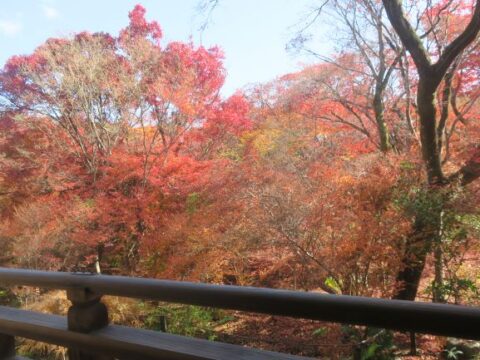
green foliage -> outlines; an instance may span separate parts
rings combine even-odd
[[[322,337],[320,336],[325,336],[328,332],[329,331],[328,328],[324,327],[322,327],[313,331],[312,334],[313,336]]]
[[[235,317],[230,315],[230,316],[227,315],[217,321],[216,323],[218,326],[223,325],[227,323],[235,320],[236,319]]]
[[[446,198],[444,191],[439,191],[417,187],[412,187],[409,191],[405,192],[400,191],[397,195],[394,202],[401,209],[408,215],[414,217],[417,222],[432,226],[436,225],[438,222],[440,212],[444,209]]]
[[[460,213],[458,206],[454,206],[455,200],[461,196],[460,192],[454,189],[449,188],[443,189],[427,189],[419,187],[414,187],[407,191],[398,191],[395,197],[394,204],[408,215],[415,219],[417,226],[422,226],[428,229],[434,230],[439,229],[441,224],[443,233],[442,242],[448,244],[454,241],[456,242],[465,240],[469,232],[480,230],[480,216],[476,214],[466,214]]]
[[[407,161],[403,161],[400,163],[400,167],[403,171],[404,170],[410,171],[415,169],[416,167],[414,163]]]
[[[10,289],[6,288],[0,288],[0,305],[7,306],[11,306],[16,307],[20,306],[20,300]]]
[[[342,329],[344,336],[360,346],[361,356],[361,360],[390,360],[395,358],[394,353],[395,347],[393,341],[393,335],[391,331],[376,329],[378,328],[368,328],[364,331],[358,327],[348,326],[343,326]]]
[[[454,347],[444,350],[447,359],[452,360],[457,360],[462,354],[463,356],[463,351],[460,350],[455,347]]]
[[[364,360],[376,359],[376,356],[375,356],[377,352],[381,346],[378,344],[374,342],[368,346],[366,350],[362,351],[361,359]]]
[[[199,193],[195,192],[193,192],[187,196],[186,203],[186,212],[191,215],[197,210],[201,202],[201,197]]]
[[[327,277],[324,283],[327,286],[333,290],[338,294],[340,294],[342,293],[341,286],[333,277]]]
[[[95,199],[91,198],[89,198],[85,200],[84,203],[87,208],[94,208],[95,206]]]
[[[457,216],[457,219],[463,224],[471,230],[480,233],[480,215],[478,214],[463,214]]]
[[[362,352],[361,358],[364,360],[390,360],[395,358],[394,353],[395,348],[393,342],[393,337],[391,332],[386,331],[379,336],[374,338],[376,339],[366,347]]]
[[[433,281],[425,290],[426,293],[430,295],[434,293],[434,290],[440,290],[440,291],[444,298],[449,299],[447,298],[452,297],[455,299],[473,297],[471,296],[478,297],[479,295],[479,290],[473,280],[462,278],[452,278],[450,279],[445,279],[442,285],[438,285]]]
[[[216,339],[215,327],[236,319],[232,316],[226,315],[222,310],[203,307],[186,305],[163,305],[149,310],[145,319],[145,326],[150,329],[157,330],[161,330],[161,317],[165,315],[167,324],[167,332],[175,334],[212,340]]]

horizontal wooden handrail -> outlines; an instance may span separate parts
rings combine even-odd
[[[0,285],[22,285],[61,289],[87,289],[93,293],[155,300],[267,314],[326,321],[357,325],[362,325],[389,329],[480,340],[480,309],[466,306],[405,301],[349,296],[344,296],[284,290],[223,285],[219,285],[117,276],[83,274],[0,268]]]

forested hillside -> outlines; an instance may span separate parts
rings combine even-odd
[[[68,271],[86,271],[217,283],[293,289],[338,294],[479,305],[480,276],[480,179],[480,87],[480,39],[480,1],[466,0],[413,1],[331,0],[317,8],[319,22],[324,16],[335,18],[337,53],[319,54],[317,63],[265,83],[252,85],[225,99],[220,92],[226,76],[221,47],[206,48],[193,43],[165,42],[160,24],[146,19],[146,10],[139,4],[129,14],[128,25],[117,34],[82,32],[69,37],[48,39],[31,54],[11,57],[0,72],[0,237],[2,266]],[[368,335],[359,328],[272,318],[213,314],[205,309],[169,309],[172,319],[194,319],[190,329],[178,329],[178,333],[214,338],[313,356],[348,357],[354,345]],[[407,334],[382,335],[368,358],[386,359],[409,351]],[[435,359],[441,352],[446,339],[423,337],[419,344],[420,353]],[[308,50],[309,27],[298,33],[294,44],[298,51]],[[256,322],[262,321],[267,333],[259,336]],[[124,320],[149,326],[144,319]],[[132,312],[146,312],[134,303]]]

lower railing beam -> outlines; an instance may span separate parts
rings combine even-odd
[[[93,353],[97,353],[123,360],[299,360],[308,358],[249,348],[241,346],[181,336],[160,332],[115,325],[111,325],[89,333],[81,333],[68,330],[67,321],[65,317],[0,306],[0,329],[6,334],[69,348],[86,349]],[[98,356],[92,358],[98,360]]]

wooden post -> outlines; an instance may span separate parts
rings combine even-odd
[[[89,289],[83,288],[85,289],[77,289],[67,290],[67,298],[72,302],[72,306],[68,309],[68,329],[72,331],[83,333],[88,333],[92,331],[100,329],[108,325],[108,311],[106,306],[101,301],[101,295],[93,293]],[[68,353],[69,360],[111,360],[114,358],[108,356],[92,354],[83,349],[69,348]]]
[[[361,345],[356,345],[353,351],[353,360],[361,360],[362,358],[362,349]]]
[[[167,332],[167,320],[166,315],[160,315],[159,318],[159,325],[160,329],[158,329],[162,332]]]
[[[15,355],[15,340],[13,336],[2,334],[0,334],[0,360],[9,359],[13,358]]]
[[[410,332],[410,355],[415,356],[417,356],[416,336],[415,332]]]

